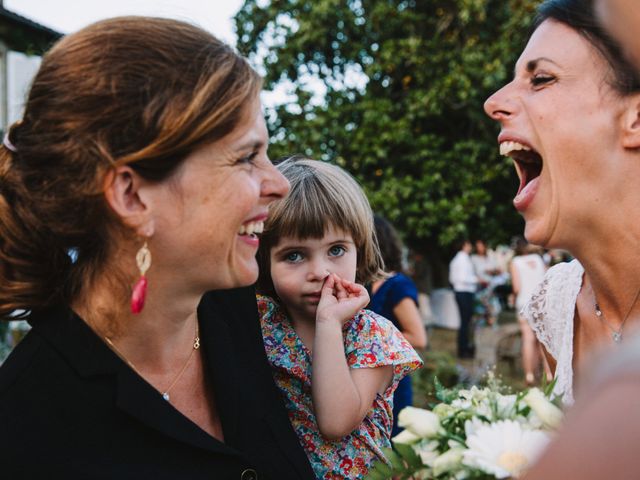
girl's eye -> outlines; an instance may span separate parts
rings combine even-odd
[[[330,248],[329,253],[330,256],[338,257],[344,255],[345,251],[346,253],[346,249],[344,246],[340,245],[335,245]]]
[[[237,162],[239,164],[254,164],[256,159],[258,155],[258,151],[257,150],[252,152],[248,155],[240,158]]]
[[[297,263],[301,261],[303,257],[302,256],[300,252],[289,252],[291,253],[287,253],[284,260],[290,263]]]
[[[531,82],[532,86],[537,87],[551,82],[556,79],[555,78],[555,77],[545,74],[537,74],[531,78]]]

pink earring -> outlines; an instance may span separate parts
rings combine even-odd
[[[131,313],[138,314],[143,310],[146,298],[147,285],[148,285],[147,279],[145,275],[151,264],[151,255],[146,240],[144,244],[138,251],[136,257],[136,262],[140,273],[140,277],[133,288],[131,299]]]

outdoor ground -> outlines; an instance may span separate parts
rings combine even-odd
[[[483,362],[481,353],[482,345],[476,345],[476,359],[456,359],[456,342],[457,330],[452,330],[441,328],[430,328],[428,332],[429,338],[429,348],[421,354],[425,363],[425,367],[413,375],[414,383],[414,405],[420,407],[427,407],[429,403],[434,402],[434,376],[446,386],[451,387],[460,383],[470,385],[481,382],[488,368]],[[502,378],[503,382],[516,390],[524,389],[524,375],[520,358],[520,341],[519,334],[505,334],[505,332],[517,332],[515,312],[507,311],[501,314],[498,320],[498,326],[511,326],[489,331],[481,331],[492,327],[478,327],[476,331],[476,339],[483,341],[501,339],[498,343],[496,348],[497,360],[495,364],[496,375]]]

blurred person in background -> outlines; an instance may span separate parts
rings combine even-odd
[[[404,273],[402,263],[402,244],[398,235],[391,223],[382,217],[375,214],[374,219],[375,230],[386,271],[389,275],[386,279],[377,280],[371,286],[372,294],[368,309],[390,320],[400,331],[411,345],[417,349],[425,349],[427,345],[427,334],[418,307],[418,291],[413,281]],[[399,383],[393,398],[393,411],[394,419],[392,436],[397,435],[401,430],[397,424],[398,414],[404,407],[413,405],[413,394],[411,376],[405,376]]]
[[[472,320],[474,305],[475,293],[478,291],[479,281],[474,269],[470,256],[472,249],[472,245],[469,239],[465,239],[458,242],[458,248],[456,254],[450,263],[449,268],[449,281],[453,289],[460,316],[460,325],[457,338],[457,353],[459,358],[473,358],[475,353],[473,341]]]
[[[476,294],[477,301],[476,306],[476,313],[482,316],[485,324],[490,325],[496,325],[498,315],[501,309],[499,301],[493,294],[494,288],[500,284],[502,279],[499,267],[493,252],[488,249],[485,241],[478,238],[475,242],[475,251],[471,256],[471,260],[477,277],[479,282],[479,289]]]
[[[536,380],[536,373],[542,362],[548,379],[551,380],[551,373],[543,359],[541,347],[531,327],[520,313],[524,305],[529,301],[535,289],[543,280],[546,268],[543,260],[536,248],[530,245],[524,238],[519,236],[512,239],[512,246],[514,250],[514,256],[511,261],[510,270],[513,292],[515,296],[515,306],[521,331],[522,345],[522,361],[525,374],[525,381],[528,386],[534,385]]]

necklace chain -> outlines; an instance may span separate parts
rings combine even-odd
[[[196,319],[196,328],[193,346],[188,357],[180,371],[174,378],[170,385],[164,390],[160,390],[164,400],[170,401],[170,397],[169,393],[186,370],[195,351],[199,349],[200,345],[199,330],[199,326]],[[115,345],[109,337],[105,336],[103,338],[112,350],[133,370],[141,377],[145,378],[135,366]]]
[[[640,296],[640,287],[636,293],[635,297],[621,323],[619,328],[617,330],[609,323],[600,307],[594,292],[594,303],[595,313],[598,318],[601,319],[610,330],[611,332],[612,340],[617,344],[621,343],[623,337],[622,335],[624,326],[637,301]]]

